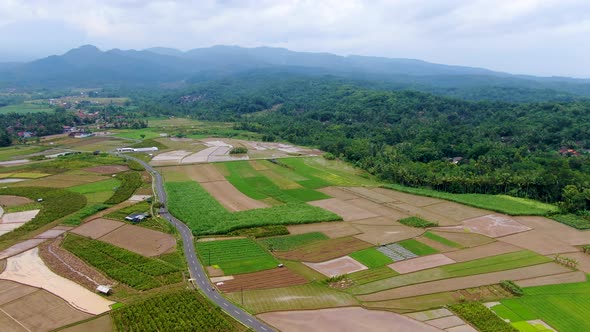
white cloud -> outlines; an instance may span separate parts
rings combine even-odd
[[[15,36],[6,36],[7,27],[27,26],[19,34],[30,43],[19,43],[27,52],[42,54],[55,49],[40,49],[31,37],[45,32],[36,29],[36,22],[54,22],[58,25],[67,27],[63,33],[74,33],[76,39],[69,35],[58,35],[64,51],[77,45],[82,40],[106,48],[144,48],[154,46],[167,46],[185,49],[221,44],[249,46],[282,46],[293,50],[419,58],[436,62],[470,65],[521,73],[590,76],[590,66],[582,55],[590,51],[587,35],[590,31],[590,3],[586,0],[328,0],[321,1],[303,0],[211,0],[193,1],[189,0],[169,1],[143,0],[1,0],[0,5],[0,45],[14,45]]]

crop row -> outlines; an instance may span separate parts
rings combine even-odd
[[[142,178],[139,172],[132,172],[120,173],[117,177],[121,182],[121,184],[116,190],[114,194],[104,203],[109,204],[117,204],[126,200],[143,184]]]

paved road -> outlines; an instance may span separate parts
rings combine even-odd
[[[218,293],[210,282],[201,263],[196,255],[191,231],[185,224],[170,214],[165,206],[167,202],[167,196],[163,184],[161,174],[148,164],[141,160],[124,154],[125,158],[131,159],[136,161],[143,165],[153,176],[155,180],[155,189],[160,202],[164,203],[164,207],[160,208],[159,214],[173,224],[182,236],[185,257],[188,265],[190,274],[196,285],[208,298],[241,323],[259,332],[269,332],[274,330],[271,327],[263,323],[256,318],[230,302]]]

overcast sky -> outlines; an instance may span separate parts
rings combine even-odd
[[[28,59],[61,53],[84,44],[93,44],[104,50],[113,48],[140,49],[155,46],[173,47],[184,50],[215,45],[272,46],[302,51],[383,56],[397,58],[415,58],[438,63],[474,66],[521,74],[570,76],[590,78],[590,0],[351,0],[194,0],[160,1],[140,0],[0,0],[0,61]]]

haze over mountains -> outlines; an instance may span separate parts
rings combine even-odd
[[[566,100],[590,96],[590,80],[555,77],[548,78],[514,75],[478,68],[437,64],[411,59],[396,59],[361,56],[342,56],[326,53],[303,53],[280,48],[261,47],[257,48],[245,48],[234,46],[218,46],[190,50],[185,52],[174,49],[158,47],[139,51],[117,49],[102,51],[91,45],[86,45],[57,56],[52,56],[26,63],[0,64],[0,86],[67,87],[95,87],[101,85],[156,86],[166,83],[187,84],[232,76],[259,74],[264,75],[336,76],[341,78],[376,82],[392,89],[413,89],[469,99],[493,99],[475,93],[473,98],[469,98],[470,90],[486,88],[493,91],[511,89],[511,94],[530,93],[545,95],[551,100]]]

